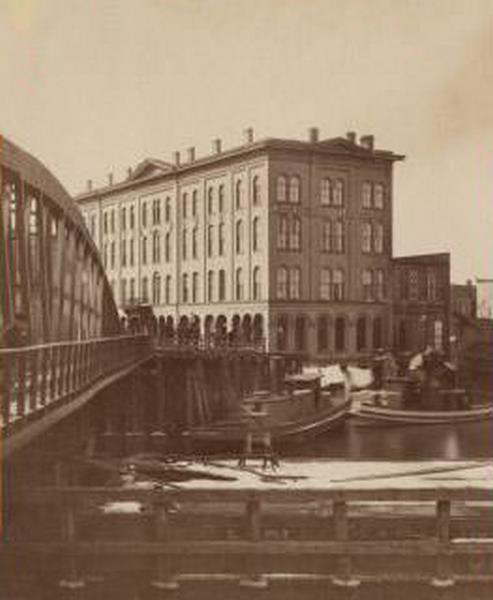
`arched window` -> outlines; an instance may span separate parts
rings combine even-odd
[[[129,216],[130,224],[130,228],[132,231],[135,227],[135,210],[133,204],[130,208],[130,218]]]
[[[182,302],[187,303],[189,299],[188,296],[188,276],[186,273],[182,275]]]
[[[238,254],[242,253],[243,249],[243,224],[241,220],[240,220],[236,222],[236,254]]]
[[[159,263],[160,261],[160,237],[159,232],[155,231],[153,233],[153,248],[152,252],[153,256],[153,263]]]
[[[198,208],[198,195],[197,190],[193,190],[192,195],[192,216],[195,217],[197,216]]]
[[[379,209],[383,209],[384,207],[384,186],[379,183],[374,185],[374,191],[373,200],[374,208]]]
[[[199,280],[199,276],[197,272],[193,272],[192,277],[192,302],[195,303],[198,301],[198,292]]]
[[[222,183],[219,187],[218,192],[218,211],[219,213],[223,213],[224,209],[224,186]]]
[[[328,320],[326,316],[319,316],[317,322],[317,332],[318,352],[326,352],[328,349]]]
[[[171,218],[171,202],[169,197],[167,197],[165,203],[165,220],[166,222],[170,222]]]
[[[225,235],[224,230],[225,226],[224,223],[220,223],[218,229],[218,252],[219,256],[223,256],[224,254],[225,240]]]
[[[194,227],[192,231],[192,258],[196,259],[197,257],[197,236],[198,232],[196,227]]]
[[[209,303],[214,301],[214,272],[211,270],[208,271],[207,280],[207,295]]]
[[[108,260],[108,243],[105,243],[103,247],[103,264],[104,268],[107,268]]]
[[[226,298],[226,276],[225,271],[226,270],[223,269],[219,270],[218,292],[219,300],[223,302]]]
[[[372,188],[371,183],[367,181],[362,184],[362,204],[363,208],[371,208],[372,200]]]
[[[252,229],[252,247],[254,252],[258,251],[259,247],[259,217],[255,217],[253,220]]]
[[[242,184],[241,180],[237,180],[235,188],[235,202],[236,210],[237,210],[241,209],[242,203]]]
[[[331,298],[332,273],[330,268],[323,268],[320,272],[320,300],[330,300]]]
[[[209,258],[211,258],[213,254],[213,241],[214,229],[213,225],[209,225],[207,231],[207,254]]]
[[[300,315],[296,317],[295,324],[295,349],[298,351],[302,351],[305,349],[306,341],[306,318]]]
[[[259,178],[258,176],[254,176],[252,183],[252,185],[253,205],[255,206],[259,205],[261,200],[260,191],[260,187]]]
[[[172,276],[168,275],[165,280],[165,300],[166,304],[170,304],[171,302],[171,277]]]
[[[366,349],[367,345],[367,336],[366,331],[367,327],[366,318],[364,317],[359,317],[357,321],[356,330],[356,343],[357,351],[360,352]]]
[[[293,176],[290,180],[289,195],[289,199],[290,203],[296,204],[300,203],[300,199],[301,185],[300,180],[298,176]]]
[[[366,222],[362,224],[362,252],[367,253],[371,253],[371,243],[372,231],[371,224]]]
[[[334,331],[335,341],[335,352],[344,352],[346,345],[346,322],[343,316],[338,316],[335,321]]]
[[[113,240],[110,245],[110,267],[113,269],[115,266],[115,243]],[[145,250],[145,236],[143,239],[143,246]],[[144,260],[144,256],[143,259],[143,263],[145,264]]]
[[[276,293],[277,299],[288,299],[288,272],[286,267],[279,267],[277,270]]]
[[[209,215],[213,214],[213,189],[211,186],[208,190],[208,196],[207,194],[208,204],[208,213]]]
[[[385,299],[385,278],[383,269],[376,269],[376,280],[375,284],[376,294],[377,299],[381,301]]]
[[[376,223],[374,226],[374,251],[379,254],[383,253],[383,247],[384,243],[383,239],[384,235],[383,230],[383,225],[380,223]]]
[[[261,298],[261,293],[260,272],[260,268],[261,267],[257,266],[253,268],[253,299],[256,300],[260,300]]]
[[[329,178],[321,179],[320,186],[320,200],[321,204],[327,206],[331,204],[331,181]]]
[[[340,207],[344,205],[344,183],[342,179],[337,179],[334,186],[332,202],[334,206]]]
[[[124,267],[126,266],[126,240],[122,240],[120,249],[121,251],[121,266]]]
[[[129,241],[129,263],[132,268],[134,265],[134,240],[132,237]]]
[[[287,198],[287,181],[285,176],[282,175],[277,177],[277,202],[286,202]]]
[[[300,284],[300,267],[291,267],[289,273],[289,295],[290,299],[300,299],[301,295]]]
[[[142,241],[142,264],[145,265],[147,264],[147,237],[145,236],[143,236]]]
[[[326,221],[322,223],[322,251],[326,252],[330,252],[332,248],[332,225],[331,221]]]
[[[183,193],[182,198],[182,218],[185,219],[187,218],[187,206],[188,200],[187,193]]]
[[[332,295],[334,300],[339,301],[344,300],[344,274],[342,269],[335,269],[333,273],[333,293]]]
[[[288,234],[288,221],[286,216],[279,216],[278,225],[277,248],[280,250],[284,250],[287,248]]]
[[[142,281],[142,301],[144,302],[148,302],[149,297],[148,286],[148,278],[143,276]]]
[[[243,300],[244,296],[243,270],[239,267],[236,271],[236,300]]]
[[[373,348],[376,350],[381,348],[383,339],[382,330],[382,320],[380,317],[376,317],[373,321],[373,330],[372,334],[373,342]]]
[[[130,292],[129,290],[130,301],[131,303],[135,301],[136,297],[135,296],[135,280],[136,279],[132,278],[129,280],[130,286]]]
[[[126,211],[125,207],[122,207],[121,212],[121,229],[124,230],[126,229]]]
[[[363,299],[363,300],[367,301],[371,301],[373,298],[373,272],[369,269],[363,269],[362,274]]]
[[[168,232],[165,237],[165,262],[169,262],[171,258],[171,234]]]
[[[290,249],[298,251],[301,249],[301,219],[297,217],[294,217],[291,222],[290,243]]]
[[[187,258],[187,232],[186,228],[183,229],[182,240],[182,256],[183,260],[186,260]]]
[[[155,306],[160,304],[161,280],[160,274],[156,272],[153,274],[152,287],[152,302]]]

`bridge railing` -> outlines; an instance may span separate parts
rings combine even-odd
[[[20,425],[37,417],[56,404],[69,400],[101,379],[149,356],[152,351],[151,339],[146,335],[112,337],[79,341],[74,341],[16,348],[0,349],[0,419],[1,427],[6,434]]]

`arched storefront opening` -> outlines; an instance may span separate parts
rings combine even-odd
[[[373,336],[372,334],[373,342],[373,348],[376,350],[382,348],[383,344],[383,340],[382,321],[381,317],[376,317],[373,321]]]
[[[328,335],[328,318],[325,316],[319,316],[317,322],[317,338],[318,352],[323,353],[328,351],[329,344]]]
[[[287,350],[288,344],[288,320],[286,315],[280,315],[277,320],[277,329],[276,333],[277,343],[277,349],[281,351]]]
[[[304,351],[306,348],[306,318],[300,315],[296,317],[295,324],[295,349],[298,351]]]
[[[364,351],[367,347],[367,321],[365,317],[362,316],[358,318],[356,328],[356,348],[358,352]]]
[[[335,319],[335,352],[344,352],[346,348],[346,321],[344,317],[340,316]]]

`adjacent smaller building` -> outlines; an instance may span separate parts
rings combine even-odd
[[[394,281],[393,300],[393,318],[394,348],[399,352],[413,352],[422,350],[429,346],[445,353],[449,353],[450,335],[450,255],[446,253],[417,255],[393,258],[393,277]]]

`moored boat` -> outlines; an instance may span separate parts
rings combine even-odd
[[[242,450],[256,441],[277,447],[287,444],[300,443],[326,432],[342,424],[349,414],[351,400],[344,385],[335,385],[328,389],[320,388],[320,376],[299,374],[287,377],[285,390],[277,393],[257,392],[243,400],[238,410],[221,420],[195,427],[190,428],[187,434],[194,445],[210,449],[225,447]]]
[[[431,352],[413,358],[411,362],[412,367],[405,377],[393,377],[386,380],[383,389],[362,391],[354,395],[351,413],[356,425],[364,426],[387,425],[413,425],[454,424],[485,420],[493,418],[493,403],[475,403],[475,394],[458,387],[455,367]]]

